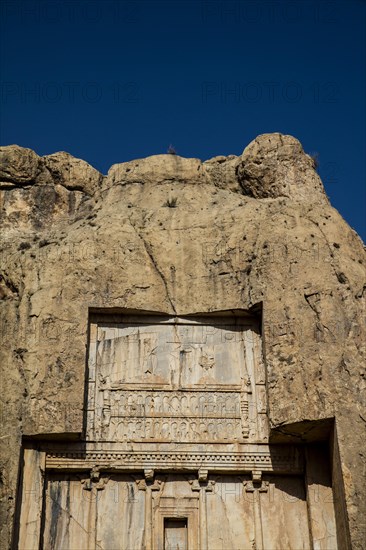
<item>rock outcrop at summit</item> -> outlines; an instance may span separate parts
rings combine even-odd
[[[1,162],[0,167],[0,177],[1,187],[12,187],[26,185],[34,182],[38,173],[38,168],[40,159],[34,151],[14,145],[15,146],[0,147]]]
[[[15,145],[0,148],[1,238],[0,302],[2,325],[1,366],[2,433],[1,437],[2,505],[1,542],[11,544],[21,443],[23,437],[77,437],[83,431],[83,420],[88,318],[90,310],[142,310],[181,315],[236,309],[255,310],[262,307],[264,349],[267,372],[269,415],[272,441],[309,442],[321,437],[321,427],[335,418],[336,434],[334,448],[339,447],[340,465],[339,497],[344,496],[349,532],[348,548],[363,549],[364,540],[366,450],[365,445],[365,342],[366,254],[361,240],[329,203],[312,161],[295,138],[279,134],[265,134],[253,141],[240,156],[218,157],[203,162],[174,155],[159,155],[113,165],[105,177],[84,161],[62,152],[44,157]]]
[[[299,141],[292,137],[279,134],[269,134],[264,136],[260,136],[245,149],[237,166],[237,176],[244,194],[257,198],[270,198],[287,197],[300,202],[306,200],[309,193],[314,194],[318,201],[327,201],[321,181],[314,168],[314,160],[310,156],[305,154]]]

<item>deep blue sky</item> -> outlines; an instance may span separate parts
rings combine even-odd
[[[218,154],[240,154],[246,145],[259,134],[277,131],[295,136],[301,141],[306,152],[319,154],[321,176],[332,203],[365,240],[365,180],[366,116],[365,112],[366,4],[365,0],[263,0],[192,1],[47,0],[1,0],[1,144],[16,144],[32,148],[41,156],[63,150],[86,160],[105,174],[111,164],[167,151],[171,143],[181,156],[205,159]]]

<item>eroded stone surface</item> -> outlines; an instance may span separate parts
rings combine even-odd
[[[103,178],[99,172],[86,162],[80,159],[78,159],[65,152],[59,152],[45,157],[43,158],[45,166],[50,172],[55,182],[59,183],[69,190],[77,190],[92,195],[96,192]]]
[[[307,200],[307,195],[312,192],[315,196],[318,202],[327,201],[321,181],[314,169],[315,163],[311,157],[305,154],[299,141],[292,137],[279,134],[265,134],[260,136],[245,148],[241,158],[237,165],[237,176],[244,193],[257,198],[266,198],[289,197],[295,201]]]
[[[85,184],[65,185],[64,158],[57,160],[57,169],[48,170],[46,160],[15,146],[8,147],[1,180],[8,183],[1,192],[2,226],[0,295],[2,323],[1,392],[4,430],[1,436],[1,465],[3,482],[1,540],[7,544],[11,537],[21,437],[39,434],[79,434],[83,427],[83,391],[85,380],[88,316],[89,308],[130,308],[180,315],[241,308],[247,310],[263,302],[264,348],[268,388],[268,411],[271,433],[286,432],[286,425],[335,417],[352,548],[363,549],[365,502],[363,483],[366,459],[365,440],[365,253],[361,240],[329,204],[311,162],[294,138],[277,134],[261,136],[246,148],[242,156],[206,161],[163,155],[113,166],[100,185],[98,173],[86,177]],[[292,441],[302,442],[308,436],[297,429]]]
[[[38,170],[40,159],[36,153],[30,149],[20,147],[16,145],[0,147],[0,181],[2,182],[2,186],[11,186],[16,184],[20,185],[30,183],[35,180]]]
[[[106,188],[116,184],[125,185],[131,183],[135,183],[143,185],[166,183],[171,182],[175,184],[181,183],[194,184],[205,183],[206,179],[206,174],[199,159],[188,159],[172,154],[166,154],[164,155],[157,155],[120,164],[113,165],[110,169],[104,183]]]

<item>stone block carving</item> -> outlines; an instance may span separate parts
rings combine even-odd
[[[261,340],[255,323],[244,318],[228,321],[221,318],[196,320],[155,318],[149,319],[140,318],[138,322],[134,319],[115,324],[99,323],[91,329],[91,342],[89,358],[89,379],[87,437],[88,441],[141,442],[225,442],[266,441],[268,435],[266,409],[265,373],[261,351]]]

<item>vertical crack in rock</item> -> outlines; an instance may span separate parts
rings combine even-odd
[[[163,273],[159,268],[156,261],[155,261],[151,245],[147,242],[143,236],[138,230],[132,221],[131,217],[129,217],[130,224],[139,238],[142,242],[144,246],[146,252],[149,257],[152,264],[155,270],[161,279],[165,289],[167,298],[172,309],[175,315],[176,314],[176,310],[173,302],[170,295],[167,281]]]
[[[324,333],[324,329],[330,334],[334,337],[334,335],[332,332],[321,320],[320,293],[316,292],[309,294],[304,294],[305,299],[309,306],[316,315],[316,328],[322,333]]]
[[[252,306],[253,304],[252,290],[253,286],[255,287],[256,285],[252,285],[253,272],[253,268],[257,266],[255,266],[255,260],[253,263],[253,259],[256,260],[257,256],[256,252],[257,248],[258,238],[259,240],[260,229],[259,225],[255,227],[257,229],[256,233],[252,247],[251,259],[250,266],[250,270],[248,274],[248,293],[249,305]]]

